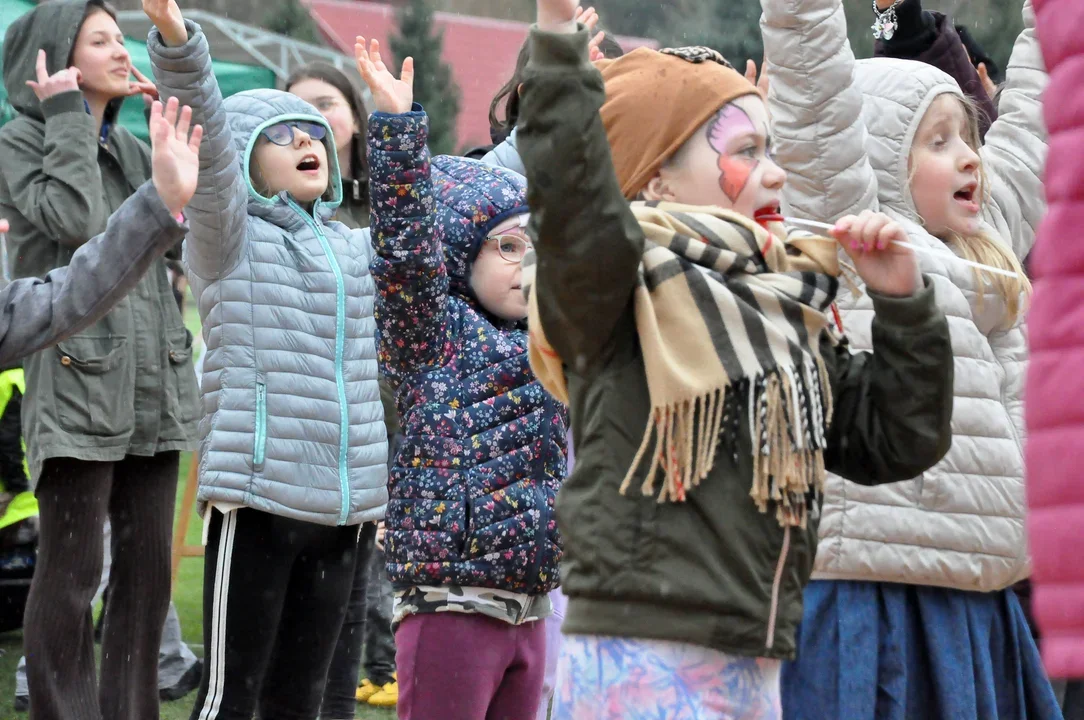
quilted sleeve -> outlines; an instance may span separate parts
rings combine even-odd
[[[998,118],[987,133],[984,146],[980,152],[988,185],[989,196],[984,215],[1021,260],[1029,253],[1034,243],[1037,229],[1046,208],[1042,176],[1047,150],[1047,133],[1043,118],[1042,94],[1049,80],[1035,33],[1035,17],[1030,0],[1023,7],[1024,28],[1016,41],[1009,63],[998,106]]]
[[[863,97],[853,81],[855,58],[848,42],[846,23],[841,0],[761,0],[764,13],[761,20],[767,70],[771,81],[769,103],[773,122],[776,160],[790,175],[784,190],[784,200],[790,212],[809,219],[832,222],[845,215],[878,208],[877,183],[866,152],[866,129],[861,117]]]
[[[191,229],[185,243],[185,261],[192,273],[206,280],[215,280],[228,274],[239,262],[243,252],[248,211],[248,181],[242,171],[239,155],[235,148],[220,90],[212,69],[212,62],[208,41],[197,23],[186,21],[189,39],[185,46],[166,47],[156,27],[151,29],[147,43],[157,86],[163,100],[173,97],[192,108],[192,123],[203,125],[204,133],[199,155],[199,180],[195,195],[184,212]]]
[[[399,115],[374,112],[368,123],[371,204],[370,231],[374,254],[370,267],[378,288],[375,313],[381,370],[395,387],[408,375],[445,362],[452,352],[450,330],[446,318],[450,284],[440,242],[435,233],[434,200],[429,151],[427,147],[428,117],[416,104],[413,111]]]

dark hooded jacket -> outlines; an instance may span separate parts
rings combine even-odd
[[[3,79],[11,103],[20,115],[0,130],[0,215],[10,219],[13,273],[17,278],[43,276],[52,269],[68,265],[76,249],[104,230],[109,216],[151,176],[149,149],[115,121],[120,101],[110,104],[100,135],[79,91],[61,93],[41,103],[25,81],[34,79],[38,48],[45,49],[49,74],[70,65],[73,48],[89,3],[85,0],[52,0],[38,6],[10,26],[4,41]],[[174,299],[164,260],[157,260],[136,288],[95,326],[25,360],[26,394],[21,412],[32,479],[36,480],[46,459],[65,456],[90,461],[117,461],[128,455],[150,456],[163,451],[193,449],[198,408],[197,391],[191,358],[192,337],[186,330]]]
[[[895,9],[898,26],[892,38],[875,42],[875,56],[914,60],[934,66],[953,77],[967,96],[975,103],[980,112],[979,123],[981,136],[985,137],[986,132],[997,117],[997,108],[993,99],[987,93],[976,70],[976,61],[986,60],[985,56],[972,57],[972,51],[977,54],[978,49],[974,43],[971,52],[949,17],[942,13],[927,11],[922,8],[921,0],[905,0]],[[992,73],[996,70],[988,61],[986,66]]]
[[[488,232],[508,218],[526,212],[525,180],[515,173],[447,155],[428,161],[426,115],[419,111],[399,115],[373,114],[369,127],[373,215],[370,227],[376,255],[372,265],[379,292],[376,309],[381,370],[396,388],[404,438],[391,472],[389,486],[387,560],[390,579],[396,587],[453,585],[540,595],[557,586],[560,543],[554,512],[555,498],[566,469],[567,410],[540,386],[529,365],[524,327],[494,319],[477,303],[470,288],[470,269]]]

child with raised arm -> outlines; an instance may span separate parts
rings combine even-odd
[[[924,249],[920,265],[935,287],[937,304],[952,323],[954,377],[953,445],[942,461],[899,486],[863,489],[861,476],[829,477],[821,529],[821,544],[799,634],[798,658],[784,672],[784,708],[787,718],[1048,718],[1061,716],[1012,585],[1029,574],[1025,532],[1023,380],[1027,361],[1025,318],[1029,283],[1021,266],[1045,207],[1041,174],[1047,150],[1040,97],[1047,80],[1034,34],[1034,15],[1025,3],[1023,29],[1010,60],[996,118],[980,144],[978,113],[951,76],[927,64],[883,57],[856,62],[850,49],[840,0],[764,0],[763,32],[772,86],[772,113],[778,133],[776,158],[803,180],[784,189],[784,199],[796,215],[829,222],[846,213],[881,211],[904,227],[911,242]],[[841,320],[857,348],[869,348],[876,304],[858,291],[840,297]],[[993,266],[1000,274],[976,271],[955,261],[959,257]]]
[[[455,157],[430,158],[426,146],[428,126],[425,111],[412,103],[413,62],[407,58],[399,81],[383,65],[375,41],[370,51],[359,37],[358,67],[371,90],[378,110],[369,121],[369,144],[372,209],[373,272],[379,289],[376,311],[382,372],[395,389],[404,437],[391,471],[387,523],[387,567],[396,595],[395,612],[400,719],[409,720],[529,719],[535,717],[541,700],[546,657],[545,619],[552,611],[547,593],[558,585],[561,548],[553,506],[566,466],[567,409],[541,386],[528,363],[521,261],[531,246],[524,229],[527,210],[523,178],[514,172]]]
[[[618,60],[587,63],[587,35],[572,23],[574,4],[565,0],[540,0],[520,113],[519,148],[525,163],[537,259],[528,272],[532,365],[544,385],[571,404],[578,465],[561,489],[556,511],[566,544],[561,584],[569,598],[554,718],[673,717],[678,713],[745,718],[778,718],[780,660],[792,657],[803,588],[811,571],[825,471],[831,469],[875,485],[905,479],[935,463],[948,448],[952,374],[949,328],[909,250],[891,244],[903,235],[898,225],[875,213],[841,219],[831,238],[787,237],[779,219],[779,201],[787,176],[771,159],[772,135],[765,103],[755,86],[706,48],[659,51],[639,49]],[[874,352],[854,354],[831,329],[827,313],[836,294],[836,244],[843,244],[878,304]]]
[[[147,44],[162,95],[188,102],[205,129],[199,187],[187,211],[192,228],[185,242],[185,261],[202,319],[206,350],[202,379],[204,401],[199,498],[206,511],[207,552],[204,585],[205,670],[192,717],[196,720],[248,720],[253,716],[314,718],[319,711],[330,660],[344,618],[354,571],[359,525],[382,517],[386,500],[386,436],[378,387],[373,307],[375,287],[368,268],[371,250],[362,233],[330,220],[342,194],[333,135],[324,116],[295,95],[273,90],[246,91],[223,101],[213,74],[207,39],[196,24],[184,21],[174,0],[145,0],[143,7],[154,23]]]

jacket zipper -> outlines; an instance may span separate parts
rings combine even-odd
[[[781,551],[776,568],[772,589],[770,610],[768,622],[768,627],[765,647],[770,650],[774,644],[775,633],[778,610],[779,598],[784,571],[790,547],[791,527],[787,525],[784,529],[784,537]]]
[[[256,387],[256,403],[255,434],[253,460],[255,469],[261,468],[264,463],[266,443],[266,383],[257,380]]]
[[[335,350],[335,370],[340,412],[340,439],[338,465],[341,497],[340,514],[337,525],[345,525],[349,517],[350,495],[348,480],[347,458],[349,435],[349,419],[343,368],[345,325],[345,287],[342,272],[328,241],[313,218],[291,199],[287,198],[289,204],[314,231],[324,251],[334,274],[336,282],[336,327]]]

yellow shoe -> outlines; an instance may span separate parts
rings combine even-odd
[[[356,692],[356,700],[360,703],[367,703],[373,696],[381,691],[380,687],[374,684],[368,679],[363,679]]]
[[[397,706],[399,694],[398,683],[395,681],[390,683],[385,684],[380,691],[372,695],[368,700],[368,704],[375,707],[393,708]]]

